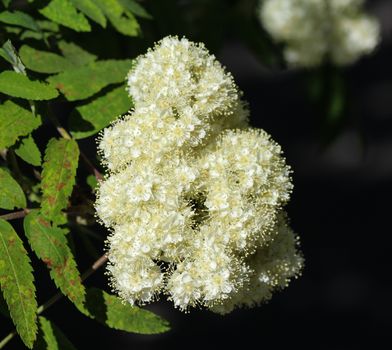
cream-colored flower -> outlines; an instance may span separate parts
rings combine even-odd
[[[379,42],[380,30],[378,21],[374,18],[369,16],[362,11],[363,0],[261,0],[260,17],[262,24],[274,40],[285,45],[284,56],[289,65],[300,67],[315,67],[328,60],[337,65],[348,65],[353,63],[363,56],[372,52]]]
[[[97,216],[112,232],[108,239],[109,272],[113,289],[130,304],[151,302],[160,294],[165,294],[179,308],[185,311],[192,307],[201,306],[220,312],[219,308],[235,299],[235,305],[248,304],[238,297],[250,288],[254,289],[254,300],[265,300],[253,283],[266,268],[258,257],[268,247],[278,245],[279,257],[294,263],[287,265],[287,270],[265,276],[287,280],[298,273],[300,265],[294,242],[284,240],[281,247],[276,238],[279,234],[278,221],[284,205],[289,199],[292,188],[289,168],[285,163],[280,147],[266,132],[247,127],[248,109],[231,77],[201,44],[197,45],[186,40],[169,37],[164,39],[145,55],[137,59],[128,76],[129,91],[135,101],[135,110],[103,131],[99,144],[104,164],[108,169],[108,175],[99,187],[96,205]],[[268,288],[269,293],[281,283]]]

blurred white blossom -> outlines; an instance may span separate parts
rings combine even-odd
[[[289,199],[292,188],[289,168],[286,164],[280,147],[263,131],[248,127],[248,110],[232,77],[201,44],[195,44],[183,38],[166,37],[151,50],[137,59],[128,76],[128,90],[133,99],[135,108],[131,113],[104,130],[99,141],[99,148],[109,175],[100,183],[96,204],[97,213],[100,219],[112,232],[108,239],[109,272],[113,289],[127,302],[143,304],[151,301],[164,293],[179,309],[187,311],[190,307],[203,306],[220,313],[227,313],[237,306],[252,306],[269,299],[273,290],[286,286],[290,278],[298,274],[302,265],[301,255],[297,252],[295,236],[288,227],[282,207]]]
[[[380,41],[380,31],[379,22],[371,16],[366,14],[363,9],[363,0],[261,0],[260,15],[261,22],[274,40],[284,45],[284,56],[289,65],[300,67],[312,67],[317,66],[328,60],[337,65],[348,65],[353,63],[363,56],[372,52]]]

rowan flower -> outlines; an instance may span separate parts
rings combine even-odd
[[[364,0],[261,0],[260,17],[262,24],[274,40],[285,45],[284,55],[289,65],[301,67],[313,67],[321,64],[327,59],[337,65],[347,65],[355,63],[361,56],[372,53],[379,41],[380,30],[378,21],[365,13],[362,9]]]
[[[103,131],[98,145],[109,174],[100,184],[96,204],[97,216],[112,232],[107,241],[111,285],[122,299],[132,304],[150,302],[163,294],[173,301],[175,306],[184,311],[196,306],[202,306],[217,312],[229,309],[224,305],[251,305],[239,297],[252,288],[254,304],[265,300],[264,294],[260,295],[254,281],[262,273],[272,280],[287,281],[299,272],[302,261],[292,239],[280,239],[282,208],[289,199],[292,188],[289,168],[286,164],[280,147],[265,131],[248,128],[248,108],[231,76],[201,44],[194,44],[185,39],[166,37],[146,54],[137,59],[128,76],[128,89],[134,101],[135,109]],[[271,267],[280,264],[275,258],[287,262],[287,269]],[[270,282],[269,293],[276,287],[282,287],[282,283]]]

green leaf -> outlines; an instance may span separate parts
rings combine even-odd
[[[130,70],[132,64],[132,60],[108,60],[102,61],[94,62],[82,67],[61,73],[57,75],[49,77],[48,81],[62,92],[69,101],[85,99],[93,95],[98,92],[103,88],[110,84],[122,82],[125,80],[127,72]]]
[[[108,18],[113,17],[119,17],[123,14],[124,10],[120,3],[116,0],[95,0],[95,2],[100,8],[103,12]]]
[[[33,18],[29,15],[23,12],[17,11],[12,12],[8,11],[5,11],[0,13],[0,22],[6,23],[12,25],[14,25],[33,30],[39,32],[40,30],[39,26],[37,24]]]
[[[41,184],[43,197],[41,206],[44,217],[56,223],[62,222],[63,217],[62,210],[67,207],[68,199],[72,192],[75,181],[75,177],[78,164],[79,150],[78,146],[75,140],[61,139],[52,138],[49,142],[46,149],[43,167]]]
[[[41,29],[41,30],[50,32],[57,33],[59,30],[59,26],[57,23],[50,21],[45,20],[44,20],[37,21],[38,24]]]
[[[20,35],[20,34],[23,30],[23,28],[11,26],[9,25],[3,25],[2,27],[8,35],[9,34],[14,34],[16,36]]]
[[[79,310],[86,313],[84,305],[85,301],[85,292],[75,260],[71,250],[68,245],[66,236],[67,230],[53,226],[36,211],[32,211],[24,218],[24,226],[25,234],[33,251],[36,253],[37,257],[43,261],[50,270],[50,275],[56,285],[61,291],[65,295],[76,305]]]
[[[21,59],[27,68],[33,71],[41,73],[56,73],[61,72],[74,67],[72,63],[65,58],[61,56],[51,52],[44,51],[40,51],[26,45],[24,45],[19,49],[19,54]]]
[[[34,277],[33,276],[29,258],[21,240],[16,233],[13,228],[7,221],[0,219],[0,283],[2,292],[9,308],[11,317],[22,340],[28,348],[32,348],[36,336],[37,328],[36,320],[37,306],[35,295]]]
[[[74,346],[66,337],[58,327],[51,321],[41,316],[39,318],[40,332],[41,333],[34,347],[34,350],[76,350]]]
[[[123,304],[120,299],[101,290],[96,288],[91,288],[87,290],[87,306],[93,318],[107,326],[114,329],[143,334],[156,334],[165,332],[170,329],[167,321],[149,311],[127,304]]]
[[[342,77],[338,73],[334,72],[330,77],[330,87],[329,92],[330,96],[329,101],[329,105],[327,109],[327,123],[331,125],[336,125],[342,117],[344,111],[346,100],[347,102],[346,95],[344,81]]]
[[[89,103],[78,107],[76,109],[71,115],[70,122],[70,127],[72,135],[77,139],[85,138],[95,134],[110,124],[114,120],[131,109],[132,107],[132,101],[125,90],[123,85],[109,92],[105,95],[96,99]]]
[[[58,95],[57,90],[45,83],[37,81],[33,81],[21,74],[11,71],[3,71],[0,75],[0,92],[11,96],[16,97],[32,100],[49,100],[57,97]]]
[[[85,14],[85,15],[105,28],[106,26],[106,19],[101,10],[92,0],[71,0],[72,4],[78,9]]]
[[[17,141],[19,137],[28,135],[30,133],[41,125],[41,121],[40,117],[36,117],[29,111],[12,102],[12,101],[7,100],[4,104],[0,105],[0,149],[7,148],[13,145]],[[22,75],[15,73],[18,76],[22,76]]]
[[[119,0],[120,4],[125,8],[131,12],[135,15],[145,19],[152,19],[152,17],[137,1],[133,0]]]
[[[59,48],[65,57],[76,66],[81,66],[90,63],[94,62],[97,58],[98,57],[86,51],[75,44],[70,42],[60,41],[58,44]]]
[[[139,35],[140,32],[140,28],[139,24],[134,16],[131,12],[127,11],[125,12],[127,16],[128,17],[109,17],[109,19],[111,23],[116,30],[122,34],[129,36],[135,36]]]
[[[68,0],[52,0],[47,6],[39,11],[43,15],[53,21],[79,32],[87,32],[91,30],[90,24],[83,14],[78,12],[71,2]]]
[[[93,191],[95,191],[96,187],[98,186],[98,182],[95,176],[90,174],[91,175],[88,175],[86,179],[86,183],[90,186]]]
[[[9,210],[13,210],[15,208],[26,208],[26,199],[22,189],[19,185],[7,171],[0,168],[0,208]]]
[[[21,41],[25,41],[27,39],[42,40],[46,40],[52,35],[53,35],[52,33],[44,32],[36,32],[29,30],[24,30],[22,34],[21,34],[19,38]]]
[[[125,10],[117,0],[96,0],[96,3],[101,9],[105,14],[115,29],[119,32],[125,35],[132,36],[137,36],[140,32],[140,28],[138,23],[136,19],[131,12]],[[123,16],[124,12],[126,16]]]
[[[20,73],[25,74],[25,68],[18,55],[15,49],[10,40],[7,40],[4,44],[0,49],[0,55],[11,64],[16,72]]]
[[[11,2],[11,0],[2,0],[3,5],[7,8]]]
[[[22,139],[20,145],[15,149],[15,153],[22,159],[28,163],[34,166],[40,166],[41,164],[41,153],[32,136],[33,135],[29,135],[29,136]]]

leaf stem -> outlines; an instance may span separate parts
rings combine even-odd
[[[81,158],[82,158],[87,166],[96,178],[98,181],[102,181],[104,179],[102,174],[97,170],[88,158],[81,150],[80,152]]]
[[[105,254],[100,257],[100,258],[96,260],[90,268],[83,273],[81,277],[82,281],[86,280],[91,275],[106,263],[108,259],[106,255]],[[64,296],[61,292],[58,292],[54,295],[37,309],[37,315],[40,315],[42,313],[54,304]],[[16,335],[16,331],[14,330],[8,334],[5,338],[0,341],[0,349],[1,349]]]
[[[22,218],[26,216],[30,211],[30,209],[26,209],[28,208],[18,211],[2,215],[0,215],[0,219],[7,220],[12,220]]]
[[[1,349],[16,335],[16,331],[13,331],[9,333],[0,343],[0,349]]]

